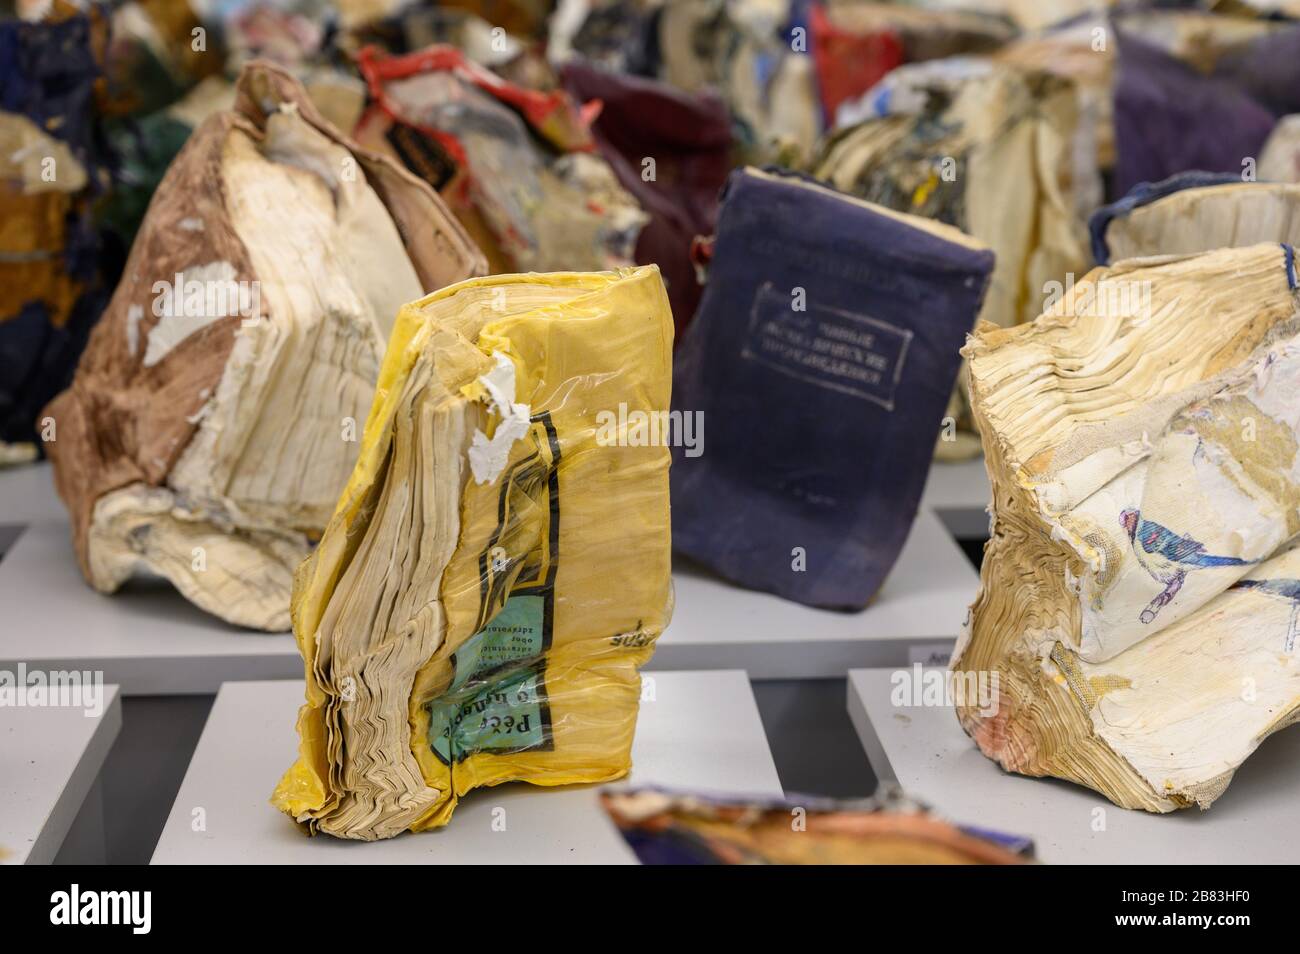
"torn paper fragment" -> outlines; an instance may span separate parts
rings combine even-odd
[[[531,414],[528,404],[514,402],[516,385],[514,365],[506,355],[500,352],[492,352],[496,365],[478,380],[487,394],[492,410],[501,417],[491,439],[482,430],[476,430],[468,454],[473,475],[477,484],[489,483],[495,480],[506,466],[511,446],[528,433]]]

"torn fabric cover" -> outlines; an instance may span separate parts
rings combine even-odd
[[[676,548],[739,584],[808,604],[840,609],[861,608],[876,594],[910,531],[949,394],[960,363],[958,351],[976,319],[995,259],[987,247],[951,227],[872,205],[800,177],[748,169],[734,173],[727,187],[703,301],[677,355],[675,410],[706,425],[699,446],[674,441],[673,517]]]
[[[200,608],[238,625],[271,630],[288,629],[291,573],[323,528],[355,459],[361,423],[370,404],[387,333],[402,300],[485,270],[486,263],[432,190],[393,164],[355,146],[321,118],[297,81],[275,66],[253,63],[241,75],[235,109],[211,116],[193,134],[159,185],[109,308],[95,330],[71,386],[46,408],[58,435],[48,445],[58,491],[71,512],[74,543],[84,576],[99,590],[110,593],[141,568],[164,577]]]
[[[564,85],[580,103],[599,101],[600,109],[591,127],[596,144],[622,184],[651,217],[638,239],[635,256],[638,263],[659,265],[672,305],[676,330],[679,337],[695,314],[702,292],[689,254],[695,236],[711,234],[715,226],[719,194],[732,167],[732,136],[730,116],[724,103],[714,93],[689,94],[652,79],[616,74],[578,61],[564,65]]]
[[[375,102],[356,127],[357,141],[396,159],[439,191],[488,257],[493,272],[603,269],[631,264],[634,247],[647,218],[595,149],[586,117],[563,90],[542,92],[517,86],[474,63],[453,47],[436,45],[405,56],[389,57],[370,47],[360,51],[359,64]]]
[[[393,330],[358,462],[319,546],[296,574],[293,604],[294,632],[305,661],[306,699],[298,720],[300,756],[274,792],[273,803],[313,832],[370,841],[447,824],[460,797],[474,788],[518,780],[546,786],[612,780],[627,773],[641,690],[638,668],[648,660],[671,614],[668,451],[659,436],[670,397],[672,321],[658,269],[648,266],[614,272],[499,276],[462,282],[403,307]]]
[[[847,29],[837,24],[830,13],[818,3],[809,6],[809,30],[812,52],[816,63],[818,87],[824,128],[833,128],[839,105],[861,95],[904,61],[903,39],[892,25],[883,19],[855,29]]]

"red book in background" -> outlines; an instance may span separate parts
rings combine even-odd
[[[651,220],[639,236],[635,254],[637,264],[658,264],[668,292],[678,341],[696,311],[702,292],[691,257],[691,245],[696,236],[713,233],[721,190],[733,165],[731,123],[726,105],[715,94],[692,95],[652,79],[610,72],[579,61],[565,66],[562,82],[578,102],[603,104],[591,127],[598,150],[615,172],[621,185],[636,198]]]
[[[890,29],[881,29],[862,32],[845,30],[833,24],[825,8],[818,3],[809,6],[809,23],[811,46],[822,104],[824,122],[827,128],[833,127],[837,109],[842,102],[858,98],[892,70],[904,62],[904,43],[898,33]]]

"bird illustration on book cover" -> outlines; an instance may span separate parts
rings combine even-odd
[[[1143,519],[1138,509],[1127,508],[1120,513],[1120,522],[1126,531],[1138,562],[1154,580],[1165,586],[1140,614],[1142,623],[1151,623],[1162,608],[1172,601],[1181,588],[1189,571],[1197,569],[1246,565],[1255,562],[1235,557],[1206,554],[1205,545],[1188,536],[1181,535],[1154,521]]]

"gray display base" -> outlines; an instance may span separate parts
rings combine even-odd
[[[267,802],[277,782],[297,755],[295,720],[304,695],[301,682],[227,683],[220,692],[153,857],[153,863],[260,863],[283,864],[356,863],[489,864],[532,863],[624,863],[636,860],[597,803],[598,786],[538,787],[517,783],[476,790],[461,800],[447,828],[370,843],[352,842],[325,836],[310,838]],[[781,789],[748,681],[743,671],[649,673],[633,748],[633,773],[624,784],[653,784],[699,790],[780,796]]]
[[[68,521],[68,515],[54,487],[52,466],[47,462],[41,462],[0,468],[0,523],[21,524],[36,520],[59,521],[66,525]]]
[[[1052,863],[1152,864],[1187,863],[1294,863],[1300,860],[1300,817],[1295,812],[1296,794],[1300,789],[1300,729],[1287,729],[1266,740],[1238,772],[1225,794],[1206,812],[1192,809],[1164,815],[1121,809],[1087,788],[1054,779],[1030,778],[1007,773],[981,753],[959,727],[953,710],[945,706],[894,707],[891,700],[893,670],[858,670],[849,674],[848,709],[876,775],[883,781],[897,781],[906,792],[927,802],[954,821],[1033,837],[1039,860]]]
[[[98,777],[103,762],[121,727],[121,709],[117,686],[104,685],[102,712],[91,716],[81,707],[58,707],[0,706],[0,862],[8,864],[47,864],[53,862]]]
[[[843,678],[849,668],[900,665],[950,651],[978,587],[978,575],[936,516],[922,508],[898,560],[875,600],[864,611],[847,613],[812,608],[768,594],[746,590],[680,561],[674,571],[676,605],[671,625],[659,639],[650,669],[745,669],[753,679]]]
[[[973,460],[951,463],[936,461],[932,463],[922,499],[922,507],[933,509],[954,509],[965,508],[983,511],[991,499],[991,489],[984,460],[980,457]]]
[[[950,533],[959,538],[977,540],[987,538],[989,529],[989,517],[986,510],[991,500],[991,490],[983,457],[974,460],[957,463],[934,462],[931,467],[921,505],[922,509],[931,510],[939,516]]]
[[[32,668],[99,670],[126,695],[212,694],[227,680],[300,677],[304,668],[292,636],[243,630],[208,615],[188,602],[165,581],[133,582],[111,597],[92,590],[79,573],[67,523],[40,522],[30,524],[0,563],[0,603],[5,619],[0,631],[0,668],[12,668],[20,661]]]

